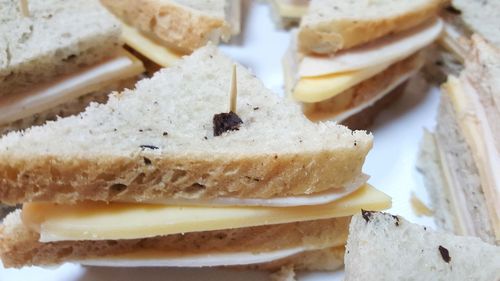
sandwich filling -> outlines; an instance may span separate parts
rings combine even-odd
[[[255,227],[314,221],[326,219],[339,219],[338,225],[333,226],[337,234],[325,240],[319,235],[316,242],[299,241],[299,245],[292,243],[289,247],[261,246],[244,250],[233,248],[225,249],[186,251],[158,251],[136,247],[122,253],[72,260],[86,265],[115,266],[188,266],[192,267],[241,265],[263,263],[286,258],[300,253],[342,246],[345,241],[346,228],[341,227],[343,219],[357,213],[360,209],[381,210],[389,208],[391,204],[391,198],[367,184],[352,193],[330,203],[312,206],[279,207],[245,206],[218,207],[212,206],[181,206],[135,203],[112,203],[86,202],[74,205],[64,205],[52,203],[25,203],[21,214],[23,223],[27,228],[39,234],[39,243],[65,243],[73,241],[80,243],[99,243],[109,241],[135,241],[142,239],[154,239],[171,235],[180,235],[202,233],[232,229],[248,229]]]
[[[495,140],[487,118],[476,91],[465,77],[458,78],[450,77],[448,82],[443,86],[449,94],[453,108],[457,116],[457,120],[462,133],[472,153],[479,173],[482,190],[485,199],[490,221],[496,237],[497,242],[500,240],[500,209],[498,205],[500,201],[500,175],[498,172],[500,169],[500,153],[495,144]],[[472,224],[469,218],[469,223],[465,219],[464,228],[470,230]],[[469,216],[464,215],[459,218],[466,218]],[[462,198],[462,202],[466,200],[466,198]]]
[[[65,103],[92,92],[98,90],[106,85],[141,74],[144,70],[141,62],[135,57],[123,50],[115,57],[106,60],[98,64],[81,69],[79,72],[68,74],[50,82],[40,84],[22,93],[5,97],[0,100],[0,124],[5,124],[28,117]]]
[[[167,205],[132,203],[110,203],[88,202],[75,205],[64,205],[52,203],[26,203],[23,207],[23,221],[26,226],[39,233],[41,242],[88,240],[133,239],[173,234],[248,227],[263,225],[267,225],[350,216],[363,208],[381,210],[390,207],[390,197],[370,186],[366,185],[351,194],[327,204],[310,206],[280,207],[266,207],[234,206],[228,207]]]
[[[320,102],[312,103],[302,103],[304,113],[310,120],[315,121],[327,119],[331,119],[338,122],[345,120],[351,116],[355,115],[372,106],[415,74],[418,70],[423,65],[424,61],[421,55],[418,54],[398,63],[369,80],[363,82],[345,91],[341,94],[337,96]]]
[[[355,97],[345,97],[349,90],[366,81],[366,84],[378,75],[394,68],[397,64],[415,56],[420,51],[438,38],[444,25],[440,19],[435,19],[412,29],[380,39],[368,44],[329,56],[300,55],[296,50],[290,50],[291,62],[290,68],[295,70],[288,74],[296,73],[296,77],[289,77],[288,81],[292,86],[288,88],[293,98],[307,104],[312,104],[331,100],[335,103],[349,103]],[[366,108],[366,104],[372,104],[390,91],[385,89],[395,88],[406,80],[400,79],[394,79],[398,84],[393,83],[389,86],[379,88],[373,96],[371,101],[355,104],[336,112],[344,119],[354,113]],[[413,72],[419,69],[423,64],[412,64],[413,70],[405,72]],[[393,75],[401,77],[406,76],[396,73]]]

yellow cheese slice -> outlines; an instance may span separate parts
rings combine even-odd
[[[0,100],[0,124],[4,124],[28,117],[71,101],[81,96],[97,91],[105,86],[121,80],[131,78],[144,72],[144,67],[141,61],[134,56],[122,49],[117,56],[110,58],[95,65],[82,68],[78,72],[64,75],[52,81],[45,83],[40,83],[25,92],[5,97]]]
[[[293,98],[299,101],[308,103],[319,102],[331,98],[360,83],[380,73],[389,67],[391,63],[387,64],[382,64],[356,71],[315,77],[301,77],[293,90]]]
[[[323,219],[348,216],[355,214],[362,208],[372,210],[382,210],[391,207],[391,198],[367,184],[345,197],[324,205],[289,207],[221,207],[177,206],[129,203],[102,203],[92,202],[75,205],[61,205],[50,203],[28,203],[23,206],[23,220],[26,225],[40,233],[40,241],[44,242],[68,240],[102,240],[133,239],[173,234],[237,228]]]
[[[179,60],[184,55],[169,49],[168,47],[167,47],[158,43],[142,34],[136,29],[122,22],[122,36],[126,44],[150,60],[163,67],[167,67],[172,65]]]

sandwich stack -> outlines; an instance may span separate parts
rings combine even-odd
[[[152,65],[167,67],[173,64],[183,56],[190,54],[195,50],[205,45],[210,41],[216,43],[222,40],[226,42],[234,35],[240,33],[240,24],[241,4],[240,0],[216,0],[204,1],[182,0],[166,0],[161,1],[155,0],[130,0],[126,1],[118,0],[100,0],[107,8],[121,19],[124,31],[123,36],[126,44]]]
[[[142,63],[121,47],[119,22],[95,0],[90,1],[30,0],[24,12],[18,0],[1,0],[0,6],[0,135],[15,130],[24,129],[30,126],[41,124],[48,120],[53,120],[60,116],[67,116],[81,112],[91,101],[106,102],[109,91],[122,89],[135,83],[136,79],[144,70]],[[0,203],[0,219],[4,216]]]
[[[105,105],[92,104],[82,115],[60,119],[19,133],[12,133],[0,139],[0,201],[12,204],[23,203],[23,208],[7,216],[0,230],[0,255],[5,267],[21,267],[31,265],[49,265],[70,262],[101,266],[246,266],[265,269],[277,269],[284,265],[291,265],[298,269],[331,270],[342,265],[348,225],[351,216],[362,208],[380,210],[390,207],[390,198],[367,184],[362,171],[363,162],[372,145],[372,136],[363,131],[352,131],[333,122],[313,123],[301,115],[299,106],[290,101],[280,99],[265,89],[258,80],[241,66],[237,66],[237,106],[228,111],[228,91],[230,87],[232,62],[210,45],[196,51],[179,64],[162,70],[151,78],[139,82],[135,89],[113,94]]]
[[[287,91],[292,98],[302,103],[304,112],[309,119],[314,120],[332,119],[353,127],[364,128],[373,121],[374,115],[392,101],[401,90],[405,81],[420,69],[423,64],[422,50],[437,39],[442,30],[443,23],[437,16],[446,1],[438,0],[398,1],[344,1],[312,0],[309,6],[309,10],[303,18],[284,61]]]
[[[418,164],[426,179],[426,184],[432,198],[438,225],[447,230],[460,235],[477,236],[489,243],[499,243],[500,239],[500,159],[500,138],[498,121],[500,117],[500,84],[498,80],[500,73],[500,50],[491,45],[479,36],[473,35],[471,49],[465,60],[465,70],[457,77],[452,75],[442,87],[443,93],[437,119],[437,126],[434,134],[427,133],[421,147],[421,158]]]
[[[500,279],[500,247],[486,243],[475,237],[467,237],[457,236],[447,233],[434,231],[422,226],[410,223],[401,217],[383,213],[362,211],[364,212],[353,217],[350,228],[345,258],[345,281],[362,280],[386,281],[391,280],[413,280],[417,281],[436,280],[466,280],[491,281]]]

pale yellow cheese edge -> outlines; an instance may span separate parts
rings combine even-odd
[[[166,46],[161,45],[149,38],[140,33],[138,30],[122,22],[122,36],[126,44],[141,54],[145,57],[157,64],[164,67],[168,67],[174,64],[182,58],[182,54],[181,54],[170,49]]]
[[[104,203],[89,203],[72,206],[47,203],[28,203],[23,206],[23,221],[30,228],[40,232],[42,242],[69,240],[103,240],[132,239],[182,233],[206,231],[305,221],[350,216],[360,211],[360,209],[381,210],[389,208],[391,204],[390,197],[370,186],[366,185],[351,194],[345,197],[324,205],[291,207],[219,207],[173,206],[142,204],[112,203],[108,205]]]

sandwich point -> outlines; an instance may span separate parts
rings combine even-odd
[[[51,265],[70,262],[99,266],[161,266],[184,267],[239,266],[275,270],[288,263],[299,269],[335,270],[342,265],[344,249],[350,217],[362,209],[384,210],[391,206],[391,198],[366,183],[368,177],[362,173],[363,162],[372,144],[372,136],[364,131],[353,131],[332,122],[315,124],[300,115],[300,108],[291,101],[280,99],[266,89],[250,72],[239,65],[237,79],[231,79],[231,68],[235,64],[210,45],[196,51],[177,65],[160,71],[151,78],[140,81],[133,90],[112,94],[106,105],[91,105],[84,113],[7,136],[0,140],[0,159],[9,159],[8,163],[1,160],[0,176],[3,180],[0,190],[1,201],[12,204],[23,203],[23,208],[7,216],[0,231],[0,255],[5,267],[20,267],[32,265]],[[216,134],[215,116],[236,115],[239,121]],[[237,104],[228,111],[230,89],[237,92]],[[56,135],[61,135],[65,144],[56,145],[50,140]],[[327,262],[316,264],[319,256],[326,258]],[[178,115],[179,109],[190,116]],[[34,165],[25,166],[27,160]]]

